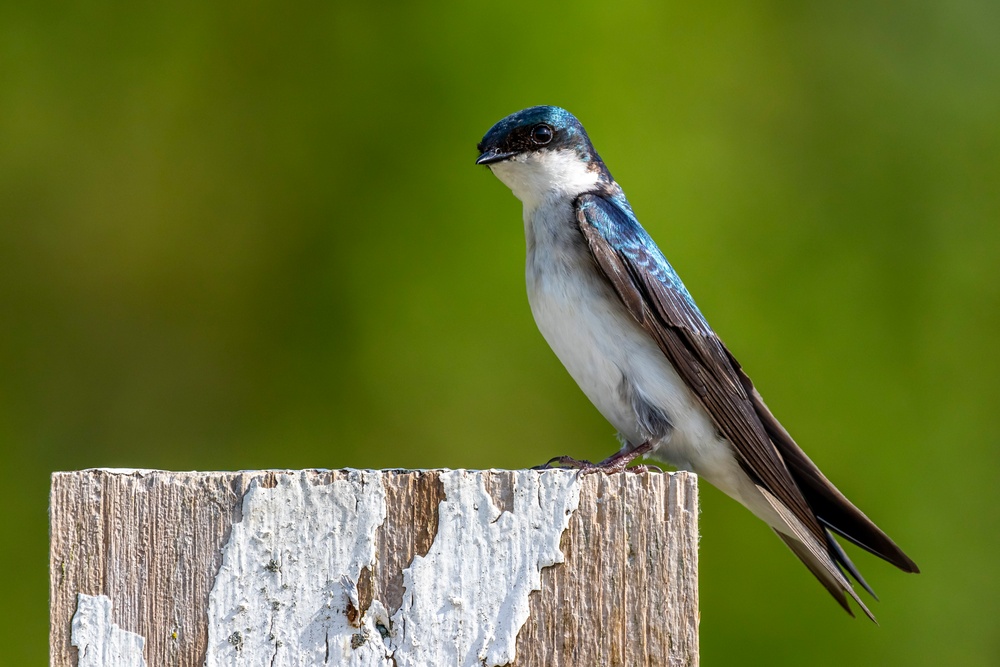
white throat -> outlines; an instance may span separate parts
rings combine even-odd
[[[515,196],[523,202],[526,214],[534,210],[549,198],[573,198],[592,189],[600,179],[600,173],[592,164],[582,161],[574,150],[566,149],[559,149],[520,154],[508,160],[490,165],[491,170],[502,182],[510,188]]]

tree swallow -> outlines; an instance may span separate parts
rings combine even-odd
[[[541,333],[587,397],[619,432],[622,450],[598,465],[620,470],[641,453],[698,474],[766,522],[850,615],[849,595],[874,622],[874,617],[856,593],[846,574],[875,596],[833,535],[837,534],[907,572],[919,572],[917,565],[825,477],[772,414],[744,370],[709,325],[675,271],[637,219],[621,187],[615,182],[577,118],[559,107],[537,106],[514,113],[495,124],[479,142],[476,164],[488,166],[522,203],[526,242],[526,280],[531,311]]]

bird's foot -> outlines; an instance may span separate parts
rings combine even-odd
[[[597,467],[594,463],[588,460],[581,460],[573,458],[569,456],[558,456],[552,458],[544,464],[530,468],[534,470],[563,469],[570,469],[585,470]]]
[[[653,446],[647,441],[629,451],[620,451],[597,463],[586,460],[580,460],[567,456],[559,456],[551,459],[543,465],[532,468],[537,470],[554,469],[577,469],[583,474],[591,474],[599,472],[610,474],[627,470],[637,473],[645,473],[654,470],[662,472],[657,466],[643,465],[628,467],[632,461],[649,452]]]

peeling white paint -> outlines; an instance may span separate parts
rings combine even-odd
[[[360,619],[347,613],[359,606],[357,586],[362,569],[376,563],[376,533],[386,518],[386,499],[381,472],[352,470],[346,479],[316,485],[314,476],[304,472],[280,473],[273,489],[254,483],[244,497],[242,522],[234,524],[209,601],[209,641],[205,666],[267,665],[271,667],[331,665],[354,667],[493,667],[514,661],[516,636],[529,615],[529,594],[541,587],[541,569],[564,560],[559,541],[579,503],[580,477],[571,471],[514,471],[512,510],[500,512],[487,490],[483,473],[461,470],[440,472],[445,498],[440,504],[437,534],[426,557],[417,556],[403,574],[405,590],[401,607],[391,619],[382,602],[376,599]]]
[[[78,667],[146,667],[144,652],[145,639],[140,635],[124,630],[112,622],[111,617],[112,604],[110,598],[104,595],[92,596],[78,593],[77,608],[71,623],[71,644],[78,649]]]
[[[209,601],[209,640],[205,666],[268,665],[272,667],[330,665],[390,667],[389,652],[376,625],[389,623],[382,605],[374,605],[354,628],[348,620],[348,605],[357,602],[355,585],[363,569],[375,563],[375,536],[386,515],[385,492],[379,472],[351,471],[347,477],[328,484],[313,484],[314,477],[304,472],[278,473],[276,488],[265,488],[255,482],[244,496],[242,522],[234,524]]]
[[[426,557],[417,556],[403,574],[405,590],[402,607],[393,618],[394,658],[398,667],[492,667],[514,661],[517,634],[529,615],[529,596],[532,590],[540,590],[542,569],[565,560],[558,542],[579,502],[580,479],[576,471],[514,471],[513,508],[511,512],[500,512],[485,488],[483,475],[458,469],[440,474],[446,498],[440,505],[437,535]]]

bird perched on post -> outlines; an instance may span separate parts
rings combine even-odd
[[[857,595],[846,574],[875,596],[835,538],[835,533],[907,572],[919,572],[916,564],[821,473],[772,414],[744,370],[705,320],[682,281],[637,219],[620,186],[615,182],[577,118],[559,107],[537,106],[514,113],[495,124],[479,142],[476,164],[488,166],[522,203],[526,242],[526,278],[530,307],[541,333],[585,394],[619,433],[623,445],[620,452],[595,465],[560,457],[561,462],[620,471],[640,454],[695,472],[765,521],[845,609],[853,615],[846,596],[853,598],[874,622],[874,617]]]

